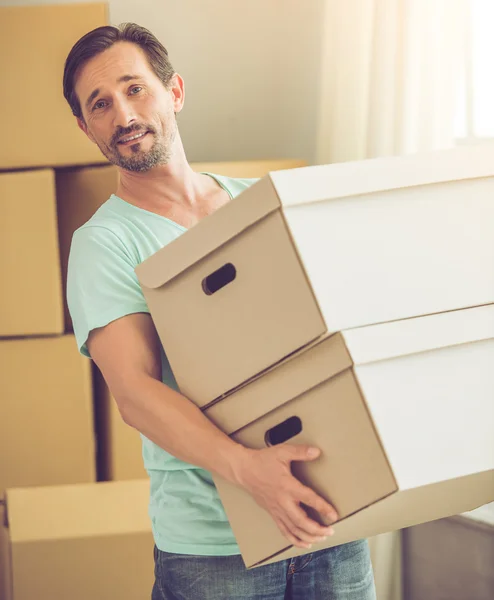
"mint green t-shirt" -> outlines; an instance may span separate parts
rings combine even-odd
[[[134,270],[137,265],[186,231],[183,227],[166,218],[128,203],[113,194],[98,210],[89,221],[75,232],[72,241],[68,267],[67,298],[78,346],[82,354],[89,357],[86,341],[90,332],[128,314],[149,311]],[[227,555],[238,554],[239,550],[210,473],[177,459],[141,434],[144,465],[150,477],[151,490],[149,510],[155,542],[160,550],[175,553],[205,555]],[[233,198],[257,180],[251,179],[234,179],[207,173]],[[165,353],[162,348],[162,380],[168,386],[178,389]]]

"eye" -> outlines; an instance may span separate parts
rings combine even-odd
[[[93,105],[93,110],[95,110],[103,108],[105,105],[105,101],[101,100],[97,102]]]
[[[131,95],[135,95],[141,91],[142,89],[142,87],[140,86],[135,86],[130,89],[130,93]]]

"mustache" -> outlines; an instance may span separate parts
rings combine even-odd
[[[110,145],[115,147],[120,139],[133,133],[144,132],[156,133],[155,128],[150,125],[145,124],[141,125],[136,123],[128,127],[118,127],[114,133],[111,139]]]

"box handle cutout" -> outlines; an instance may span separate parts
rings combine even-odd
[[[293,416],[283,422],[268,430],[265,435],[265,442],[267,446],[271,446],[280,444],[294,437],[302,431],[302,424],[300,418]]]
[[[202,281],[202,289],[206,295],[212,295],[224,287],[236,278],[236,270],[233,264],[227,263],[206,277]]]

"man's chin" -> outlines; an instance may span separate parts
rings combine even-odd
[[[133,157],[122,157],[117,161],[114,162],[115,165],[130,172],[137,172],[141,173],[149,171],[156,167],[167,163],[168,161],[160,157],[160,158],[153,156],[135,156]]]
[[[109,162],[122,169],[132,172],[146,172],[157,166],[160,166],[168,163],[170,158],[167,152],[154,147],[150,150],[145,152],[141,149],[134,151],[128,155],[121,153],[119,148],[114,147],[105,151],[100,148],[102,152],[109,161]]]

